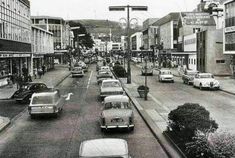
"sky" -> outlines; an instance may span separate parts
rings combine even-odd
[[[127,13],[123,11],[109,11],[108,8],[110,6],[120,6],[127,5],[144,6],[148,6],[148,11],[130,11],[130,18],[136,18],[140,26],[144,20],[148,18],[160,18],[166,15],[171,12],[190,11],[196,8],[197,4],[199,4],[201,0],[30,0],[31,4],[31,15],[43,15],[61,17],[66,20],[89,19],[98,19],[118,21],[122,18],[127,18]]]

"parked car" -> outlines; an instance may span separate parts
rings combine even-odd
[[[32,119],[35,115],[42,115],[49,114],[57,116],[58,115],[60,111],[62,111],[65,100],[65,97],[62,97],[60,94],[59,90],[53,90],[49,91],[36,93],[33,94],[29,105],[28,108],[29,115],[30,115]]]
[[[183,83],[191,85],[189,84],[193,84],[194,76],[198,73],[200,72],[193,70],[186,70],[182,76]]]
[[[169,81],[173,83],[174,82],[174,78],[172,72],[168,69],[160,69],[159,72],[159,77],[158,75],[159,82],[168,81]]]
[[[75,63],[74,67],[81,67],[85,73],[86,72],[88,71],[88,67],[87,64],[86,64],[82,61],[78,61],[80,62]]]
[[[127,140],[122,139],[112,138],[103,138],[101,139],[95,139],[83,141],[80,146],[79,153],[79,158],[131,158],[128,151],[128,145],[126,141]]]
[[[219,89],[220,86],[219,81],[217,81],[211,73],[200,73],[196,74],[194,79],[193,84],[194,87],[198,87],[202,90],[203,88],[214,89]]]
[[[121,95],[125,94],[123,89],[119,80],[113,79],[106,79],[108,80],[103,80],[100,88],[100,95],[101,99],[105,98],[106,96],[115,95]]]
[[[101,84],[103,80],[110,79],[114,78],[113,77],[112,73],[108,71],[107,72],[102,70],[99,70],[98,74],[97,75],[97,84]]]
[[[73,67],[71,73],[73,78],[74,77],[83,77],[84,75],[84,69],[83,71],[82,67],[78,67],[80,66],[76,67]]]
[[[47,87],[46,84],[38,82],[30,82],[23,84],[20,89],[15,92],[12,96],[11,98],[17,100],[15,101],[20,102],[29,103],[30,101],[30,99],[33,93],[38,92],[46,91],[50,89],[50,88]]]
[[[114,96],[109,96],[105,98],[103,104],[104,104],[102,112],[100,118],[100,126],[102,130],[117,128],[126,128],[130,130],[131,132],[134,128],[134,114],[131,105],[130,100],[127,96],[123,95],[112,95]]]
[[[146,66],[142,66],[141,71],[141,75],[153,75],[153,69],[152,65],[148,65],[146,68]]]

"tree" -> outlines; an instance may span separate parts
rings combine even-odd
[[[209,128],[211,132],[213,132],[218,128],[218,124],[213,120],[210,117],[210,113],[202,106],[196,103],[184,103],[186,104],[177,107],[177,109],[171,111],[168,116],[169,121],[168,128],[172,130],[172,132],[173,132],[179,136],[182,136],[182,140],[183,138],[185,142],[191,141],[193,136],[195,136],[195,132],[198,130],[205,132],[209,130]]]
[[[127,75],[126,71],[121,65],[115,64],[115,67],[114,65],[113,70],[117,77],[122,77],[120,78],[124,77],[123,78],[127,77]]]

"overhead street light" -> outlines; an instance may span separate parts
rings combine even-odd
[[[131,83],[131,75],[130,58],[130,32],[129,34],[130,26],[130,9],[131,7],[132,11],[147,11],[147,6],[132,6],[128,5],[126,6],[111,6],[109,7],[109,11],[125,11],[126,7],[127,9],[127,29],[126,27],[127,31],[127,56],[128,54],[127,62],[128,60],[127,69],[127,82],[128,84]]]

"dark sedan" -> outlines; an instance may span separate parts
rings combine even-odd
[[[46,90],[47,90],[51,89],[47,87],[46,84],[42,83],[33,82],[30,82],[23,84],[22,87],[13,94],[12,98],[19,102],[23,102],[28,103],[30,102],[30,99],[33,93],[38,92],[42,92]]]

